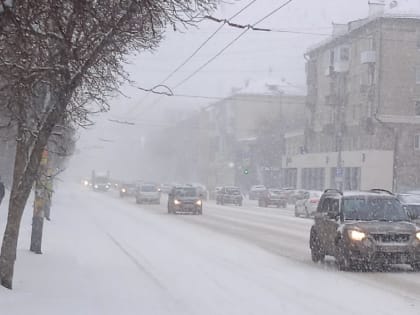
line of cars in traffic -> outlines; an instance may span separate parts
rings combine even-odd
[[[203,214],[203,200],[207,199],[208,195],[203,185],[186,184],[184,185],[177,184],[173,185],[164,184],[160,185],[149,183],[139,182],[141,183],[124,183],[120,184],[120,197],[134,197],[137,204],[161,204],[161,194],[165,192],[168,196],[167,210],[169,214],[188,213],[199,215]]]

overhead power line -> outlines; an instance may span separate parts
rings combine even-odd
[[[171,78],[197,55],[207,44],[213,38],[219,33],[224,26],[224,24],[221,24],[217,29],[194,50],[192,54],[191,54],[179,65],[164,78],[157,86],[165,84],[170,78]],[[251,0],[250,2],[233,15],[231,16],[229,20],[231,20],[235,18],[254,4],[257,0]],[[145,100],[145,98],[150,94],[148,94],[140,100],[140,103]],[[152,105],[153,105],[157,102],[153,102]]]
[[[198,68],[192,73],[173,87],[175,88],[173,89],[177,88],[189,80],[221,55],[251,29],[247,27],[236,37],[226,45],[217,53],[211,58]],[[270,17],[283,8],[292,2],[294,1],[292,0],[288,0],[278,7],[271,11],[266,15],[260,19],[258,20],[250,26],[251,28],[254,27],[254,28],[259,24]]]

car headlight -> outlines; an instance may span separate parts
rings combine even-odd
[[[419,241],[420,239],[420,232],[419,230],[416,234],[416,237]]]
[[[175,205],[180,205],[181,203],[179,200],[175,199],[174,202]]]
[[[201,206],[202,205],[202,201],[201,200],[197,200],[199,201],[196,201],[196,205]]]
[[[96,183],[94,186],[94,188],[98,188],[99,187]]]
[[[123,188],[122,191],[124,194],[126,191],[126,189]]]
[[[367,235],[363,232],[355,230],[349,230],[348,232],[350,239],[354,240],[355,241],[362,241],[366,236]]]

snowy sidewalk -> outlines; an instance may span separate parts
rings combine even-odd
[[[246,243],[186,222],[162,212],[152,212],[104,194],[85,191],[76,186],[69,186],[59,190],[53,207],[52,222],[46,223],[43,248],[45,254],[40,256],[27,251],[30,235],[30,210],[26,212],[16,267],[15,289],[11,291],[0,289],[0,314],[9,315],[58,315],[172,314],[234,315],[257,314],[354,314],[358,313],[381,314],[418,314],[420,306],[419,298],[405,297],[386,292],[380,288],[369,287],[348,278],[345,273],[325,270],[317,266],[308,266],[275,256]],[[5,219],[5,205],[1,205],[0,223]]]

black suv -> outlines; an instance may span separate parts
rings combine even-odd
[[[238,187],[228,186],[224,186],[226,187],[221,187],[221,189],[217,192],[216,199],[216,204],[222,204],[220,205],[228,204],[232,204],[240,206],[242,206],[243,201],[243,197],[241,192],[239,188]]]
[[[393,264],[410,264],[414,270],[420,270],[420,230],[409,218],[396,196],[389,192],[377,189],[366,192],[341,192],[337,190],[329,189],[324,192],[320,200],[315,216],[315,222],[310,231],[310,245],[312,260],[316,262],[323,260],[326,255],[334,256],[340,270],[350,270],[357,267],[361,268],[370,267],[380,268]]]
[[[168,213],[171,214],[171,213],[175,214],[178,212],[189,212],[195,214],[202,214],[202,197],[196,187],[188,186],[176,186],[171,189],[168,195]]]

